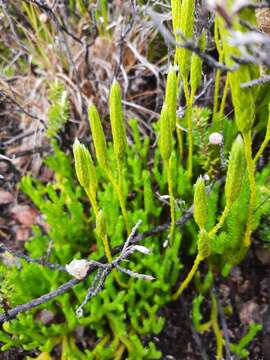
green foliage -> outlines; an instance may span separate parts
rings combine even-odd
[[[212,132],[224,130],[220,127],[217,128],[216,125],[210,123],[211,115],[211,110],[207,108],[194,106],[193,109],[193,131],[194,149],[193,153],[194,162],[201,167],[203,171],[208,174],[208,176],[212,178],[216,177],[220,173],[222,165],[222,160],[220,154],[220,150],[218,146],[212,145],[209,142],[209,136]],[[224,128],[227,123],[228,122],[224,121]],[[182,125],[187,126],[185,123]],[[235,137],[235,133],[234,135],[233,140]],[[229,149],[230,151],[231,142]],[[231,121],[231,123],[235,123]]]
[[[236,354],[239,358],[244,358],[248,357],[249,353],[249,352],[246,348],[249,344],[254,338],[257,334],[258,332],[262,330],[262,325],[260,324],[254,323],[250,323],[249,326],[248,332],[245,334],[239,342],[238,344],[230,344],[230,348],[232,352]]]
[[[226,75],[234,111],[234,116],[223,117],[226,95],[225,89],[219,110],[220,71],[216,70],[214,108],[213,112],[206,106],[195,106],[195,96],[201,85],[203,65],[202,57],[178,46],[175,52],[175,67],[168,72],[165,95],[158,124],[153,126],[159,145],[152,144],[148,136],[141,138],[139,125],[135,118],[128,121],[132,134],[127,138],[120,84],[115,80],[110,90],[109,109],[113,142],[106,141],[102,121],[95,106],[90,104],[88,112],[96,160],[92,160],[89,149],[76,140],[74,146],[75,165],[53,140],[68,121],[70,106],[64,86],[56,80],[50,87],[47,134],[53,144],[54,154],[43,162],[55,173],[53,182],[45,184],[28,176],[22,178],[20,187],[40,212],[43,226],[33,226],[31,240],[25,242],[25,250],[32,259],[45,259],[50,246],[49,261],[64,265],[77,258],[98,260],[105,253],[109,262],[113,259],[109,250],[124,243],[131,227],[141,218],[143,232],[167,222],[170,233],[163,232],[146,238],[143,244],[153,251],[145,257],[134,253],[127,264],[132,271],[150,274],[156,279],[152,282],[131,278],[115,270],[106,280],[103,291],[86,304],[84,317],[76,317],[76,309],[82,302],[93,279],[94,274],[68,292],[5,323],[0,333],[1,350],[5,350],[17,345],[26,350],[36,350],[49,359],[58,346],[63,359],[160,359],[162,355],[150,340],[151,334],[160,334],[166,320],[159,315],[161,307],[179,296],[195,276],[196,292],[193,302],[192,319],[196,330],[202,332],[211,329],[216,338],[218,359],[222,358],[223,340],[219,327],[217,299],[213,287],[215,270],[227,275],[232,266],[242,260],[249,248],[251,231],[257,230],[268,241],[269,224],[261,225],[263,219],[270,219],[269,163],[260,171],[256,169],[256,163],[270,140],[269,100],[263,100],[267,87],[244,89],[240,84],[254,78],[260,72],[257,65],[242,65]],[[50,269],[36,263],[28,263],[4,253],[0,270],[1,312],[5,312],[5,305],[16,306],[57,288],[70,278],[67,272]],[[172,1],[172,23],[175,39],[183,43],[179,30],[188,40],[194,36],[195,2],[190,0]],[[233,66],[232,55],[239,56],[239,49],[230,45],[228,28],[217,14],[215,25],[215,39],[220,61]],[[24,4],[24,11],[39,41],[51,43],[53,36],[49,26],[41,25],[36,7]],[[247,346],[260,330],[259,324],[251,324],[249,330],[239,343],[231,345],[231,350],[241,358],[248,356]],[[181,256],[183,252],[189,255],[197,254],[193,266],[176,293],[172,294],[182,269]],[[108,34],[108,2],[104,0],[95,9],[93,16],[104,21],[97,24],[100,35]],[[183,85],[186,104],[184,117],[181,121],[176,114],[180,80]],[[194,204],[194,218],[178,231],[175,220]],[[69,8],[83,15],[88,13],[88,2],[82,1],[69,1]],[[222,144],[209,144],[209,134],[217,132],[223,135]],[[43,64],[49,61],[40,44],[35,53],[36,63],[42,59]],[[202,282],[197,271],[202,261],[207,259],[208,270]],[[208,295],[211,300],[210,316],[208,322],[203,322],[205,312],[203,307]],[[204,51],[207,37],[203,31],[197,39],[198,46]],[[253,143],[254,136],[264,139],[255,155]],[[239,19],[235,16],[231,25],[234,30],[243,31]],[[81,330],[91,338],[91,344],[81,341],[79,334]],[[43,316],[45,309],[52,316],[48,322]],[[187,136],[183,136],[182,129],[187,129]],[[82,189],[76,182],[75,171]]]
[[[113,275],[107,279],[105,288],[100,295],[87,304],[85,317],[78,319],[75,315],[75,309],[83,299],[86,290],[83,284],[77,285],[72,291],[57,298],[57,302],[52,301],[25,314],[21,314],[17,319],[5,324],[4,329],[1,333],[1,339],[5,350],[11,346],[19,345],[26,349],[37,349],[42,352],[50,353],[57,344],[61,344],[69,354],[70,358],[89,359],[95,354],[105,359],[110,359],[123,343],[128,351],[130,360],[136,358],[155,359],[160,357],[153,343],[143,345],[140,336],[150,333],[160,333],[165,320],[156,315],[161,306],[170,299],[170,289],[176,281],[180,267],[178,253],[181,237],[178,232],[174,246],[167,249],[164,254],[160,253],[160,237],[150,238],[143,243],[152,250],[152,254],[144,257],[134,255],[128,264],[131,270],[150,273],[157,279],[152,283],[147,283],[141,280],[129,279],[129,291],[119,289]],[[32,240],[25,244],[30,257],[39,258],[45,255],[51,238],[53,242],[50,261],[64,265],[74,258],[87,257],[92,246],[97,245],[97,249],[90,254],[90,258],[98,259],[103,253],[103,247],[100,238],[96,238],[92,229],[93,223],[84,210],[81,202],[84,198],[84,192],[74,182],[74,172],[70,166],[70,160],[55,146],[55,153],[45,162],[56,171],[54,183],[45,185],[26,176],[22,179],[21,188],[32,200],[42,213],[49,232],[44,235],[39,227],[34,227]],[[10,295],[10,306],[22,303],[54,289],[69,278],[65,272],[59,273],[35,264],[29,264],[22,260],[18,265],[11,265],[5,277],[7,284],[14,284],[14,289]],[[148,145],[147,140],[143,146],[129,148],[129,158],[125,172],[125,179],[131,187],[137,190],[130,215],[133,225],[140,217],[143,221],[142,231],[149,228],[149,221],[153,222],[153,215],[158,220],[162,204],[151,194],[150,172],[145,171],[144,176],[138,178],[138,164],[142,165],[146,160]],[[113,192],[111,183],[103,183],[103,188],[98,193],[99,206],[104,210],[104,218],[109,219],[106,230],[112,247],[123,243],[123,218],[119,215],[118,200]],[[82,326],[95,334],[97,338],[107,337],[109,327],[109,337],[104,348],[97,345],[91,352],[89,349],[79,350],[73,339],[75,330],[77,326]],[[50,325],[34,320],[44,308],[52,311],[54,318]],[[111,143],[108,150],[109,158],[114,157],[114,152]],[[97,173],[98,181],[104,177],[99,167]],[[122,282],[126,282],[128,278],[124,274],[119,274]],[[142,192],[148,187],[148,197]],[[140,207],[145,202],[145,209]],[[20,272],[16,279],[19,265]],[[58,316],[63,320],[57,321]],[[132,335],[126,336],[130,331]],[[7,285],[1,284],[6,289]],[[141,161],[137,162],[137,156]]]
[[[202,332],[209,329],[210,325],[211,325],[210,322],[202,323],[203,317],[203,316],[201,312],[201,305],[203,304],[204,298],[200,293],[198,296],[197,296],[193,299],[192,308],[192,319],[194,327],[198,332]]]

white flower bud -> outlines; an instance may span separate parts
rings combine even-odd
[[[218,133],[219,132],[215,132],[210,134],[209,139],[210,144],[217,145],[221,145],[223,141],[223,137],[222,134]]]
[[[144,254],[148,254],[152,251],[151,250],[143,246],[139,245],[135,245],[133,248],[135,249],[133,250],[136,250]]]
[[[46,24],[49,20],[49,18],[47,14],[43,13],[41,15],[40,13],[39,19],[42,23]]]
[[[84,278],[87,274],[88,270],[90,266],[90,262],[88,260],[84,259],[76,260],[78,259],[73,259],[70,263],[65,266],[67,272],[71,275],[80,280]]]

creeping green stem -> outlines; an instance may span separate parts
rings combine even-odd
[[[166,164],[167,172],[168,190],[169,194],[170,208],[170,215],[171,219],[170,230],[170,242],[172,245],[174,236],[176,219],[175,214],[175,201],[173,191],[173,187],[172,168],[172,157],[170,157],[169,162],[168,160]]]
[[[229,78],[227,75],[226,80],[223,92],[220,108],[219,113],[219,118],[222,119],[224,114],[225,104],[226,106],[226,101],[228,93],[229,87]]]
[[[120,206],[125,223],[127,232],[130,233],[129,223],[128,220],[128,216],[125,203],[125,199],[121,188],[120,188],[118,184],[111,173],[107,168],[106,170],[106,174],[108,178],[112,184],[117,194],[120,205]]]
[[[254,161],[255,165],[256,164],[261,155],[262,155],[270,140],[270,138],[265,137],[265,138],[258,151],[255,156]]]
[[[86,193],[90,202],[90,203],[92,206],[95,216],[97,217],[98,213],[98,209],[97,200],[95,195],[92,195],[90,191],[86,191]]]
[[[104,245],[105,254],[109,263],[113,262],[112,261],[112,256],[109,244],[107,235],[106,235],[102,237],[103,247]]]
[[[94,212],[95,216],[99,215],[98,214],[98,207],[97,202],[95,196],[92,196],[91,192],[90,191],[86,191],[88,197]]]
[[[254,159],[254,162],[256,166],[256,163],[264,151],[268,144],[270,140],[270,103],[269,106],[269,111],[267,127],[265,136],[264,140],[259,149]]]
[[[180,127],[180,119],[177,115],[176,120],[176,131],[178,144],[179,150],[179,160],[181,161],[183,157],[183,147],[184,149],[183,142],[183,132],[181,128]],[[179,64],[178,59],[177,61],[177,56],[179,49],[180,48],[176,48],[175,59],[175,64]],[[177,76],[177,84],[179,84],[181,80],[181,76],[180,71]]]
[[[215,80],[214,93],[214,101],[213,112],[213,116],[212,116],[214,123],[216,120],[216,116],[218,108],[218,101],[219,97],[220,83],[221,72],[220,69],[217,69],[216,72]]]
[[[220,69],[217,69],[215,76],[214,96],[213,115],[212,117],[214,122],[215,121],[217,120],[218,103],[219,103],[220,85],[221,73]],[[219,55],[219,62],[221,63],[223,60],[224,54],[223,50],[221,46],[219,28],[219,22],[217,18],[215,19],[214,28],[214,37],[216,45],[217,50]]]
[[[183,157],[183,134],[182,129],[177,126],[178,124],[179,126],[179,120],[177,119],[176,131],[178,144],[179,150],[179,160],[181,161]]]
[[[229,213],[230,207],[227,203],[218,222],[214,227],[210,230],[209,235],[210,238],[214,236],[219,230],[222,226],[224,224],[225,220]]]
[[[108,169],[105,169],[106,174],[108,178],[112,184],[117,194],[120,205],[120,206],[125,223],[127,232],[130,233],[130,229],[129,228],[127,210],[126,211],[125,201],[121,186],[122,182],[122,180],[120,180],[120,184],[117,184],[111,173]],[[105,251],[105,253],[109,262],[111,262],[112,258],[110,250],[108,241],[106,235],[106,239],[102,239],[104,245]],[[117,282],[120,286],[124,288],[128,288],[127,284],[123,283],[119,277],[117,272],[115,272],[115,278]],[[120,175],[119,179],[122,179]],[[109,259],[108,255],[109,256],[111,257]],[[119,171],[119,166],[118,169]],[[110,251],[110,256],[109,254]]]
[[[128,233],[130,233],[130,230],[128,221],[128,217],[126,207],[126,205],[124,193],[124,189],[123,178],[124,180],[123,171],[123,166],[122,162],[118,160],[117,162],[118,172],[118,182],[119,200],[122,212],[125,222],[126,228]]]
[[[200,254],[197,254],[196,258],[192,267],[186,278],[176,292],[172,295],[172,299],[175,300],[180,296],[191,281],[195,274],[197,270],[199,265],[203,259]]]
[[[105,254],[109,263],[113,262],[112,261],[112,257],[110,249],[108,240],[107,235],[103,236],[102,235],[101,240],[102,240],[105,252]],[[91,204],[93,208],[94,214],[95,212],[95,217],[97,218],[99,212],[97,203],[96,198],[92,196],[92,195],[88,190],[87,194]]]
[[[111,263],[113,259],[112,256],[110,248],[108,238],[106,233],[105,235],[101,237],[101,239],[103,244],[106,257],[109,263]],[[91,204],[92,205],[95,216],[97,218],[99,210],[98,207],[96,199],[88,190],[87,194]],[[118,283],[121,287],[128,288],[128,286],[121,281],[116,271],[115,274],[115,278]],[[118,185],[115,183],[114,181],[115,185]],[[116,269],[112,270],[115,271],[115,270]]]
[[[123,356],[123,354],[125,350],[125,347],[122,342],[119,347],[115,353],[114,358],[114,360],[121,360]]]
[[[196,330],[201,333],[202,333],[209,330],[212,324],[211,321],[206,321],[208,322],[202,323],[196,326]]]
[[[211,313],[210,318],[213,330],[216,338],[217,346],[216,355],[216,359],[219,360],[223,359],[223,339],[221,331],[219,327],[218,320],[218,310],[217,301],[215,296],[211,291]]]
[[[109,335],[105,335],[98,343],[92,351],[92,355],[94,356],[94,359],[96,355],[97,357],[98,350],[104,347],[105,347],[105,346],[108,342],[110,340],[110,336]]]
[[[193,167],[193,136],[192,131],[193,133],[192,114],[192,101],[191,97],[189,93],[188,83],[187,79],[183,79],[184,90],[186,101],[187,107],[186,111],[186,115],[188,131],[188,167],[187,165],[189,179],[190,178],[192,177]]]
[[[245,148],[245,153],[249,183],[250,191],[250,195],[248,213],[246,229],[244,240],[244,246],[249,248],[251,241],[252,221],[252,217],[256,201],[256,191],[255,168],[255,163],[252,157],[252,142],[251,131],[250,131],[243,133],[243,136]]]

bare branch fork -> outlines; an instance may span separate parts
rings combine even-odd
[[[0,324],[1,324],[14,318],[20,313],[24,312],[47,302],[66,292],[71,288],[83,281],[98,268],[98,271],[91,286],[88,290],[87,294],[83,302],[76,311],[78,316],[82,315],[82,309],[83,307],[91,297],[95,296],[100,292],[107,277],[114,268],[133,277],[148,280],[153,279],[149,275],[139,274],[134,272],[119,265],[119,263],[130,256],[135,251],[139,251],[147,253],[148,249],[142,246],[136,245],[144,239],[151,236],[158,234],[168,229],[171,223],[165,223],[147,231],[136,235],[137,228],[140,224],[140,222],[136,224],[124,245],[118,246],[112,249],[112,255],[121,254],[110,264],[106,263],[106,257],[104,256],[97,261],[90,260],[88,263],[88,268],[85,276],[81,278],[77,278],[75,277],[63,284],[56,289],[50,292],[28,302],[17,306],[0,314]],[[32,259],[26,255],[22,256],[19,254],[13,252],[5,246],[1,245],[2,250],[11,252],[15,256],[23,258],[27,261],[35,262],[41,265],[50,267],[52,269],[66,271],[66,268],[60,265],[54,264],[37,259]],[[177,220],[176,224],[180,226],[184,225],[192,216],[193,212],[193,205],[184,214],[182,217]]]

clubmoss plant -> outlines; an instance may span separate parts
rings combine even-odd
[[[179,72],[180,76],[183,86],[186,102],[187,107],[185,116],[186,118],[188,129],[188,169],[188,173],[190,178],[192,177],[193,159],[193,139],[192,128],[193,130],[192,121],[192,99],[190,91],[188,79],[190,74],[191,54],[190,50],[183,48],[178,48],[176,54],[177,59],[176,62],[179,68]],[[194,17],[195,1],[191,0],[183,0],[181,4],[180,19],[179,26],[181,32],[185,39],[191,39],[193,35],[194,29]]]
[[[173,144],[172,143],[173,132],[172,127],[171,110],[170,112],[168,106],[166,102],[162,109],[160,117],[160,134],[159,145],[162,158],[164,164],[166,168],[169,195],[170,205],[171,222],[170,231],[170,240],[172,243],[174,234],[175,226],[175,205],[173,191],[172,167],[171,158]]]
[[[239,195],[242,185],[244,175],[246,170],[245,163],[244,142],[239,134],[232,146],[230,158],[227,172],[225,188],[225,194],[226,202],[225,207],[219,220],[213,228],[208,233],[205,229],[207,218],[207,204],[206,191],[203,178],[199,178],[196,183],[194,194],[194,218],[200,230],[198,237],[198,252],[192,268],[187,277],[174,295],[175,299],[182,294],[182,293],[192,279],[196,272],[201,261],[207,258],[211,255],[211,243],[212,239],[221,228],[225,221],[233,204]]]
[[[124,191],[123,187],[124,177],[123,173],[125,154],[126,156],[126,150],[127,142],[122,104],[121,89],[119,84],[115,79],[111,87],[109,105],[110,103],[110,118],[113,138],[113,142],[114,152],[117,162],[118,180],[118,189],[120,205],[122,210],[123,216],[125,220],[127,230],[129,233],[129,224],[125,201]]]
[[[175,299],[195,280],[189,296],[194,295],[192,315],[194,328],[201,334],[211,330],[216,341],[216,358],[223,359],[226,334],[219,323],[223,310],[215,283],[218,276],[228,277],[232,267],[243,259],[250,245],[251,232],[258,228],[258,234],[265,234],[270,213],[270,165],[264,157],[270,138],[269,85],[246,86],[265,70],[250,62],[253,47],[234,46],[232,36],[244,36],[249,29],[242,20],[254,21],[254,9],[232,10],[230,0],[225,8],[213,9],[215,13],[214,36],[211,46],[215,43],[219,61],[212,57],[206,40],[211,35],[206,26],[200,32],[195,19],[202,3],[188,0],[171,1],[173,38],[168,33],[170,26],[170,16],[161,14],[158,30],[165,28],[169,45],[176,47],[173,67],[169,68],[164,96],[157,99],[162,112],[155,117],[160,120],[153,125],[142,112],[139,120],[125,118],[120,84],[115,80],[110,88],[109,105],[102,120],[94,104],[89,105],[88,114],[95,157],[91,156],[92,147],[88,148],[76,139],[73,147],[74,161],[62,150],[69,146],[68,141],[57,145],[55,139],[61,137],[61,130],[72,113],[74,101],[73,90],[67,95],[66,89],[58,82],[50,86],[47,136],[52,143],[53,154],[43,162],[55,175],[50,183],[45,184],[28,176],[22,178],[20,187],[41,213],[39,225],[33,226],[31,238],[25,243],[23,251],[16,253],[1,244],[0,285],[1,302],[0,317],[3,321],[0,339],[2,352],[15,346],[27,351],[34,351],[40,359],[49,359],[59,355],[63,359],[79,360],[94,359],[158,359],[164,357],[152,339],[161,332],[166,320],[161,316],[163,306]],[[55,75],[55,68],[45,47],[52,46],[58,29],[52,26],[52,19],[40,16],[40,7],[24,3],[22,8],[29,27],[36,36],[36,46],[30,48],[37,76],[46,69]],[[82,25],[92,11],[93,18],[104,17],[97,24],[99,35],[110,35],[109,12],[111,5],[104,0],[97,5],[83,1],[68,1],[67,8],[82,15]],[[240,357],[248,357],[247,345],[261,328],[252,324],[244,337],[225,348]],[[70,58],[57,53],[64,70],[60,75],[75,81],[77,66],[68,65]],[[60,292],[49,301],[30,308],[25,305],[56,292],[72,282],[72,287]],[[127,268],[117,263],[118,255],[127,250],[131,251]],[[75,40],[70,33],[64,31],[68,44],[79,43],[87,38],[87,34]],[[203,71],[205,79],[214,77],[214,94],[202,78]],[[104,129],[106,119],[111,123],[112,142]],[[136,73],[124,67],[124,74],[132,88],[131,74]],[[194,258],[191,269],[182,263],[182,258]],[[125,242],[131,226],[139,222],[142,226],[133,228],[133,235]],[[6,316],[19,307],[25,309],[12,318]],[[27,45],[30,36],[28,30],[20,29]],[[151,130],[147,136],[144,131],[145,120]],[[95,273],[90,272],[98,261],[99,267]],[[122,74],[116,71],[115,76],[122,82]],[[166,6],[158,6],[156,11],[165,11]],[[109,268],[113,274],[105,274]],[[83,102],[87,100],[83,92]]]
[[[120,85],[116,82],[112,85],[110,97],[110,117],[112,129],[114,154],[117,162],[118,180],[116,181],[111,168],[109,165],[107,157],[107,147],[104,133],[99,115],[94,105],[90,105],[88,113],[90,125],[92,132],[96,155],[99,163],[108,178],[111,182],[117,194],[122,212],[125,222],[127,231],[129,232],[129,225],[127,212],[126,208],[124,191],[123,186],[123,170],[126,148],[126,138],[124,120],[121,99]]]
[[[178,289],[173,296],[173,299],[177,299],[188,285],[192,279],[196,272],[200,263],[205,259],[210,256],[211,250],[211,241],[209,235],[205,229],[205,227],[207,220],[207,202],[205,184],[203,178],[199,177],[195,185],[194,198],[194,219],[200,229],[198,237],[198,253],[194,262],[192,268],[186,278]]]

